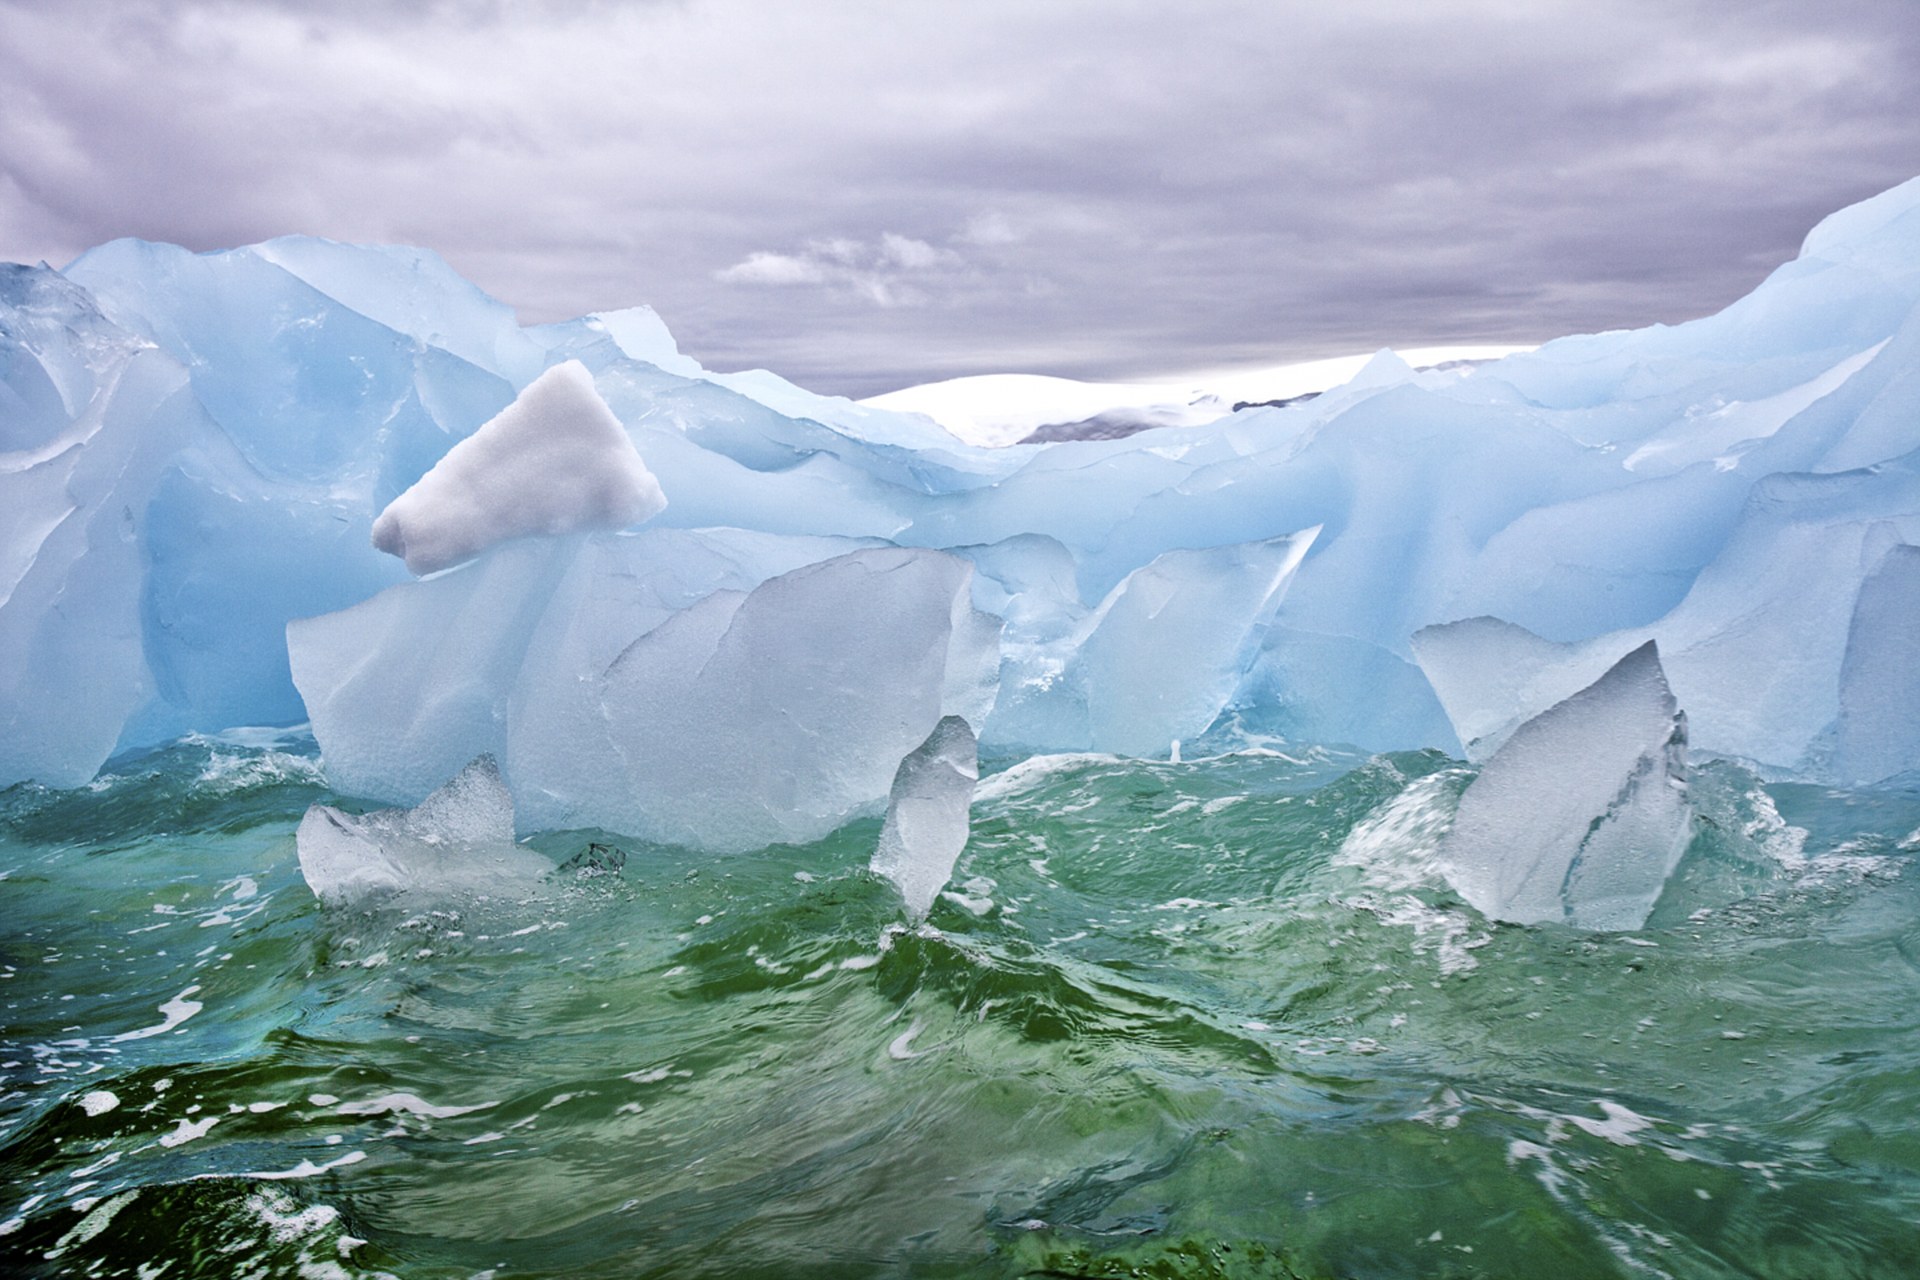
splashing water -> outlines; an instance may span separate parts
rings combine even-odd
[[[1490,925],[1446,887],[1434,858],[1472,768],[1431,752],[1367,759],[1291,748],[1158,763],[1086,755],[984,764],[967,852],[923,924],[909,925],[893,887],[866,870],[881,824],[865,819],[819,842],[718,859],[586,833],[546,833],[530,844],[563,869],[530,899],[323,909],[300,879],[292,832],[309,803],[327,801],[309,743],[195,740],[125,763],[84,791],[1,793],[0,1269],[21,1276],[1561,1276],[1888,1276],[1920,1273],[1920,876],[1920,794],[1769,784],[1723,763],[1696,770],[1697,834],[1646,929],[1628,935]]]

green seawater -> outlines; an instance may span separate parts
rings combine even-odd
[[[1081,758],[988,763],[961,867],[924,925],[908,925],[892,887],[866,871],[879,823],[859,822],[816,844],[719,859],[582,832],[533,838],[557,864],[608,838],[630,855],[622,872],[574,866],[529,900],[399,902],[377,911],[323,909],[300,879],[293,829],[325,791],[310,740],[195,740],[115,765],[90,789],[0,793],[0,1272],[13,1276],[788,1277],[1892,1277],[1920,1275],[1920,792],[1767,784],[1726,763],[1696,771],[1697,837],[1645,930],[1629,935],[1490,925],[1448,891],[1430,861],[1471,769],[1436,753],[1367,758],[1328,751],[1245,752],[1180,764]]]

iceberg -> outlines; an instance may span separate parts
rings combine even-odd
[[[1439,863],[1450,885],[1489,919],[1522,924],[1561,923],[1594,930],[1633,930],[1642,926],[1691,837],[1691,812],[1686,795],[1686,717],[1678,711],[1651,640],[1615,662],[1599,679],[1516,728],[1466,789],[1440,853]]]
[[[769,373],[704,371],[644,307],[527,328],[428,251],[288,238],[216,253],[116,240],[65,267],[0,271],[0,783],[83,784],[114,754],[237,724],[315,723],[335,786],[380,802],[413,805],[478,754],[494,753],[524,824],[609,822],[629,834],[727,847],[797,837],[884,803],[896,765],[948,714],[965,717],[986,753],[1098,750],[1153,757],[1218,729],[1343,741],[1376,751],[1436,747],[1491,764],[1507,740],[1651,638],[1699,753],[1737,757],[1812,780],[1887,778],[1920,767],[1902,673],[1908,547],[1920,539],[1920,178],[1830,217],[1748,298],[1688,323],[1565,338],[1474,367],[1419,371],[1388,351],[1308,400],[1233,406],[1112,438],[977,448],[918,413],[812,394]],[[781,783],[812,731],[833,763]],[[873,662],[873,688],[831,694],[860,662]],[[669,682],[696,684],[714,713],[691,712]]]
[[[325,804],[309,807],[296,832],[297,853],[303,878],[318,898],[329,906],[370,905],[399,894],[445,897],[489,897],[532,886],[554,869],[549,859],[515,845],[512,802],[492,756],[480,756],[412,809],[386,809],[357,817]]]
[[[891,787],[886,817],[870,869],[896,884],[912,918],[923,919],[948,879],[968,840],[970,803],[978,777],[977,741],[971,726],[960,716],[944,716],[925,741],[901,760]]]

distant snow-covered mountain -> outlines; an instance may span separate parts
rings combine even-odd
[[[968,376],[912,386],[860,401],[873,408],[923,414],[966,443],[986,447],[1077,439],[1117,439],[1149,428],[1204,425],[1245,407],[1266,406],[1300,400],[1349,383],[1379,356],[1377,352],[1262,367],[1201,371],[1148,382],[1092,382],[1037,374],[995,374]],[[1444,373],[1533,347],[1483,344],[1425,347],[1389,354],[1417,370]]]

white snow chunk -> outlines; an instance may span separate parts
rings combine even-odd
[[[509,406],[447,452],[429,472],[385,508],[372,527],[373,546],[403,559],[414,574],[427,574],[468,559],[495,544],[516,537],[629,527],[656,515],[667,506],[661,488],[580,361],[568,361],[547,370],[526,387]]]
[[[1589,929],[1633,930],[1642,926],[1690,838],[1691,820],[1685,781],[1686,716],[1678,712],[1651,640],[1623,657],[1598,680],[1517,728],[1465,792],[1439,860],[1446,878],[1469,903],[1491,919],[1523,924],[1562,922]]]
[[[870,869],[896,884],[913,918],[923,918],[946,883],[969,837],[969,809],[978,774],[977,738],[965,718],[949,714],[941,719],[925,741],[901,760],[892,785],[888,811]]]
[[[302,874],[319,899],[331,905],[353,904],[402,892],[496,895],[514,885],[529,885],[554,869],[550,861],[515,844],[513,803],[492,756],[483,754],[413,809],[385,809],[357,817],[325,805],[310,806],[295,835]]]

